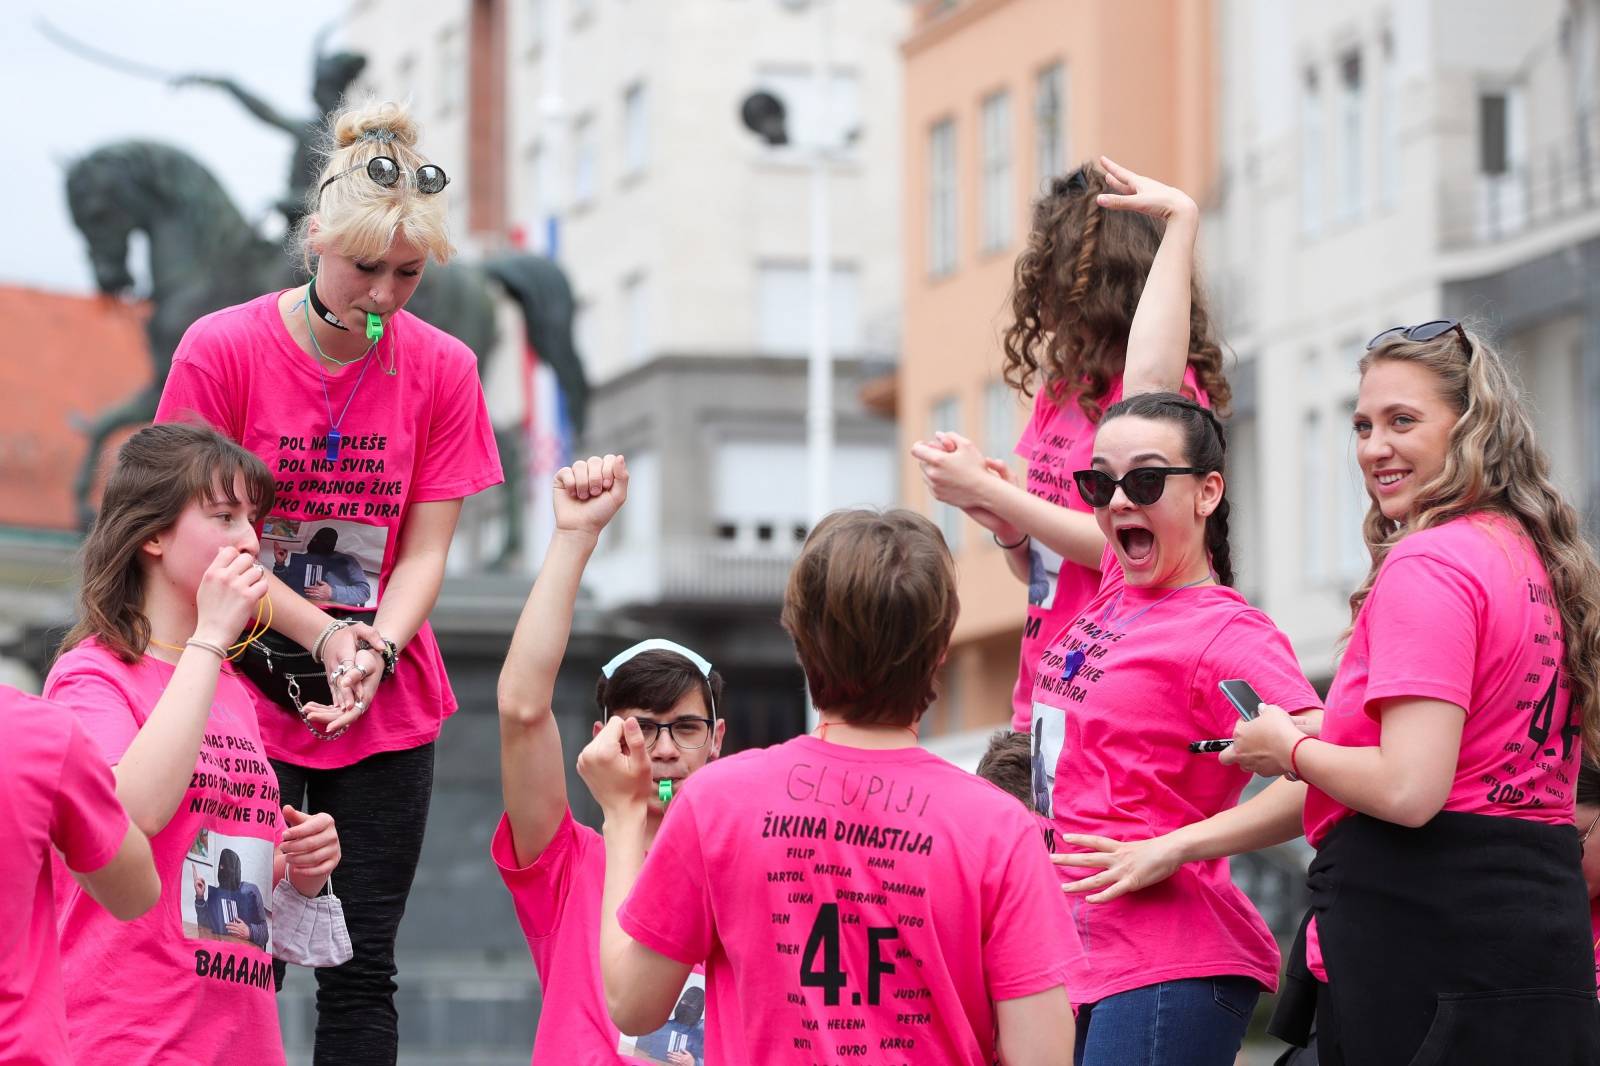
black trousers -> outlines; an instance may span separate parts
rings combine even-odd
[[[345,965],[317,970],[317,1017],[314,1062],[317,1066],[394,1066],[398,1045],[398,1016],[394,1003],[396,967],[394,945],[421,851],[433,782],[435,745],[431,743],[413,749],[377,754],[348,767],[330,770],[310,769],[274,760],[283,802],[307,813],[326,812],[333,816],[341,843],[341,861],[333,876],[333,889],[342,904],[355,955]],[[285,965],[276,962],[277,987],[282,988]]]
[[[1318,1052],[1322,1066],[1507,1066],[1516,1062],[1548,1066],[1593,1066],[1600,1061],[1600,1005],[1596,1002],[1595,962],[1577,832],[1572,827],[1542,825],[1519,819],[1446,812],[1414,830],[1358,814],[1338,824],[1324,840],[1310,871],[1310,885],[1328,984],[1317,989]]]

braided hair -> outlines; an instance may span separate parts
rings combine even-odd
[[[1226,459],[1226,435],[1220,419],[1210,410],[1191,399],[1175,393],[1145,393],[1120,401],[1106,410],[1101,420],[1102,424],[1118,417],[1129,416],[1176,424],[1182,430],[1186,465],[1210,472],[1223,473]],[[1224,484],[1224,491],[1215,509],[1206,519],[1205,543],[1218,584],[1233,587],[1235,579],[1231,559],[1229,536],[1229,505]]]
[[[1104,172],[1087,162],[1071,172],[1053,179],[1046,194],[1035,202],[1027,245],[1015,261],[1011,297],[1012,321],[1003,334],[1004,380],[1027,397],[1037,385],[1057,391],[1061,400],[1073,395],[1091,422],[1101,418],[1100,400],[1123,370],[1128,333],[1164,230],[1160,222],[1140,213],[1100,209],[1096,196],[1109,190]],[[1214,337],[1203,290],[1197,278],[1192,284],[1189,361],[1211,404],[1226,412],[1232,392],[1224,375],[1222,350]]]

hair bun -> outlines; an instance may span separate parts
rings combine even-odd
[[[332,134],[336,150],[346,148],[364,140],[386,144],[392,142],[414,149],[419,137],[418,127],[407,108],[396,102],[372,102],[360,107],[344,111],[337,118]]]

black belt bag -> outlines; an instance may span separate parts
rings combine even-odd
[[[235,665],[262,693],[285,710],[303,719],[302,707],[308,703],[332,705],[333,697],[325,668],[311,653],[296,642],[274,630],[269,630],[248,646]],[[324,611],[330,621],[339,620],[370,621],[372,611],[334,610]]]

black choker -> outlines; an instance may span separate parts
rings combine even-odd
[[[348,331],[348,327],[322,302],[316,291],[316,279],[314,275],[308,286],[308,296],[311,307],[326,323],[340,330]]]

